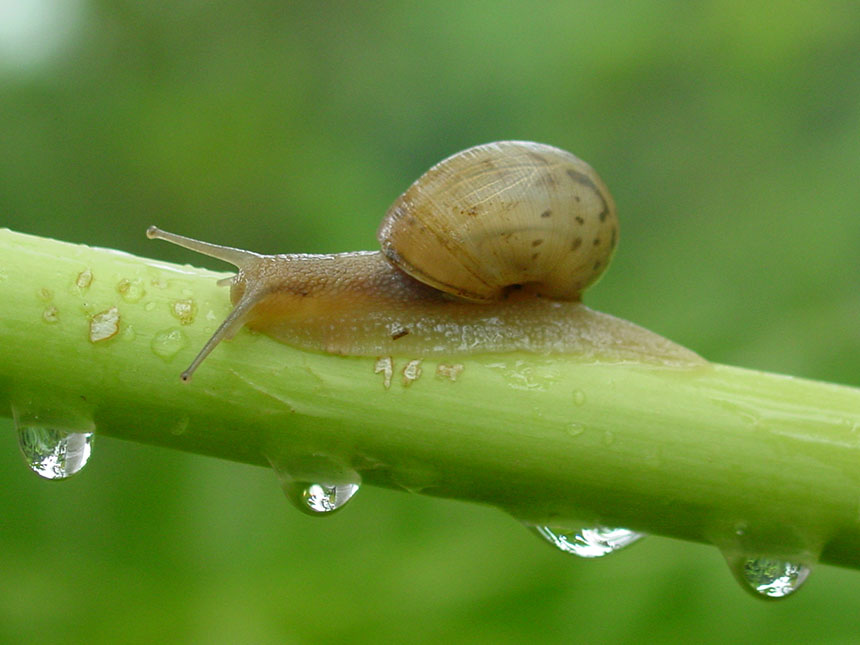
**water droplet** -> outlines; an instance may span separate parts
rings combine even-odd
[[[328,515],[344,507],[360,488],[361,479],[359,474],[351,468],[342,465],[332,458],[321,455],[314,455],[303,458],[283,459],[268,458],[281,482],[282,489],[291,503],[301,511],[313,516]]]
[[[153,352],[158,356],[166,361],[169,361],[190,343],[186,335],[179,327],[175,327],[162,330],[156,333],[153,337],[150,345]]]
[[[464,370],[464,365],[459,363],[455,364],[449,364],[441,363],[437,365],[436,372],[436,376],[443,379],[447,379],[453,382],[457,381],[457,380]]]
[[[117,283],[116,290],[126,302],[135,303],[141,300],[146,293],[143,282],[139,280],[131,281],[127,279],[122,279]]]
[[[390,387],[393,374],[393,359],[389,356],[388,356],[378,358],[374,366],[374,374],[383,374],[383,385],[387,391]]]
[[[20,422],[16,415],[16,421],[20,448],[28,466],[32,471],[43,478],[52,480],[65,479],[79,472],[87,463],[91,454],[93,436],[93,432],[69,432],[51,427]]]
[[[727,561],[733,573],[743,586],[759,597],[765,598],[778,599],[786,597],[795,592],[806,580],[811,570],[809,566],[798,562],[762,556],[727,556]]]
[[[421,366],[423,359],[414,359],[407,362],[402,371],[402,382],[404,387],[408,387],[412,383],[420,378],[423,372],[423,370]]]
[[[580,406],[584,404],[586,400],[586,394],[581,390],[575,389],[572,394],[573,401],[575,405]]]
[[[644,534],[621,528],[608,528],[604,527],[582,528],[578,530],[564,530],[551,528],[547,526],[530,525],[527,527],[554,546],[566,553],[585,558],[595,558],[602,557],[626,547],[642,538]]]
[[[75,281],[75,285],[82,295],[90,286],[93,280],[93,275],[90,269],[88,268],[80,272],[77,277]]]
[[[197,310],[197,306],[192,299],[182,299],[173,301],[170,309],[173,316],[179,320],[182,325],[187,325],[192,323],[196,316]]]
[[[568,425],[566,429],[569,436],[575,437],[581,435],[586,429],[585,425],[581,423],[573,422]]]
[[[119,329],[120,315],[117,307],[110,307],[109,309],[95,314],[90,318],[89,335],[90,342],[95,343],[107,340],[111,338],[117,334]]]
[[[167,279],[159,275],[155,275],[155,276],[151,278],[150,283],[154,288],[162,289],[166,289],[169,287],[169,283]]]
[[[291,501],[301,510],[307,512],[312,515],[330,513],[343,507],[359,489],[359,484],[351,484],[335,485],[320,483],[297,483],[288,490],[285,486],[285,492],[291,497]]]

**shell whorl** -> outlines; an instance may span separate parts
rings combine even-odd
[[[505,141],[476,146],[458,153],[431,167],[391,205],[380,226],[378,236],[384,255],[396,266],[417,279],[460,298],[477,301],[500,300],[511,287],[528,286],[541,296],[562,300],[578,300],[583,290],[597,279],[607,266],[618,239],[618,222],[613,199],[605,185],[590,166],[567,151],[551,146],[532,142]]]

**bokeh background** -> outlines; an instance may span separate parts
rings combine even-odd
[[[286,2],[271,0],[0,0],[0,227],[184,262],[190,254],[143,238],[149,223],[217,242],[268,252],[331,252],[375,247],[375,225],[393,198],[435,161],[469,145],[511,137],[548,142],[573,151],[597,168],[617,198],[622,238],[612,269],[587,296],[587,304],[645,325],[720,362],[860,386],[860,6],[855,2],[750,3],[745,0],[700,2]],[[283,499],[275,476],[267,470],[102,438],[86,471],[66,483],[42,482],[21,464],[11,422],[2,418],[0,430],[0,642],[356,643],[687,642],[856,642],[860,634],[860,572],[819,566],[798,595],[778,603],[759,602],[740,590],[714,548],[655,537],[604,561],[577,561],[543,545],[513,520],[492,509],[367,487],[341,514],[321,520],[302,516]]]

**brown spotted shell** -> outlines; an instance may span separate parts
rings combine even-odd
[[[618,240],[618,223],[614,202],[606,186],[588,164],[560,148],[534,142],[502,141],[468,148],[434,165],[390,206],[377,233],[384,254],[393,264],[420,281],[462,298],[477,301],[499,300],[510,288],[527,287],[542,296],[562,300],[579,300],[582,291],[599,277],[607,265]]]

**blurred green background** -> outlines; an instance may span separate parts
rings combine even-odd
[[[427,167],[459,149],[496,139],[532,139],[569,149],[596,167],[616,197],[623,231],[613,267],[586,298],[588,304],[647,326],[716,361],[860,386],[860,5],[855,2],[376,2],[0,0],[0,227],[184,262],[203,259],[143,238],[148,225],[262,252],[326,252],[375,247],[375,227],[388,204]],[[60,484],[40,480],[23,467],[10,421],[0,422],[0,642],[380,643],[659,642],[856,642],[860,634],[860,572],[820,566],[797,596],[778,603],[757,602],[739,589],[715,548],[654,537],[605,561],[579,561],[548,549],[513,520],[492,509],[368,487],[332,519],[305,518],[286,504],[274,475],[266,470],[101,438],[85,472]]]

